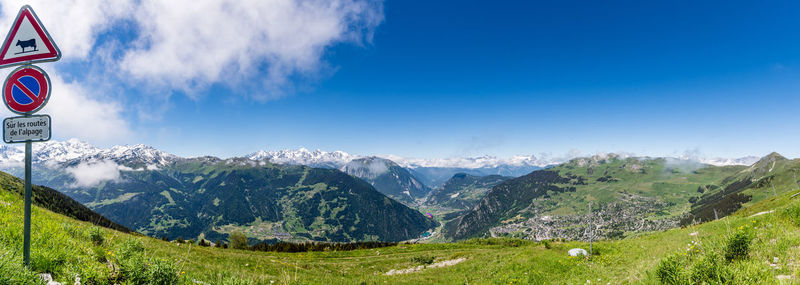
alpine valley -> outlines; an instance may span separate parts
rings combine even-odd
[[[34,183],[56,189],[119,225],[153,237],[218,240],[226,240],[231,232],[240,231],[253,241],[323,241],[336,242],[359,241],[447,241],[486,236],[507,236],[538,240],[557,238],[580,240],[622,237],[726,216],[744,205],[787,190],[797,183],[789,176],[800,167],[800,162],[772,154],[763,158],[721,159],[704,160],[680,158],[627,157],[613,154],[559,160],[538,159],[533,156],[518,156],[507,159],[486,157],[430,160],[408,159],[395,156],[358,156],[339,151],[331,152],[306,150],[260,151],[236,158],[198,157],[187,158],[175,156],[145,145],[119,146],[103,149],[75,140],[35,144],[34,152]],[[0,163],[5,171],[20,178],[23,152],[17,147],[0,147]],[[775,185],[774,194],[762,190]]]
[[[260,151],[243,157],[223,159],[212,157],[183,158],[143,145],[123,146],[101,149],[77,140],[36,144],[34,150],[34,183],[54,188],[110,219],[138,232],[155,237],[218,240],[225,240],[232,231],[242,231],[253,241],[398,241],[414,239],[437,227],[439,222],[409,207],[423,203],[431,190],[411,173],[415,168],[401,166],[385,158],[356,156],[341,152],[310,151],[306,150],[268,152]],[[19,177],[23,174],[22,162],[23,152],[18,148],[6,146],[0,148],[0,164],[5,171]],[[492,171],[494,164],[486,167],[475,171]]]

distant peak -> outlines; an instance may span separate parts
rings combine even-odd
[[[600,153],[587,157],[582,157],[574,158],[568,162],[579,167],[594,166],[601,165],[613,161],[620,159],[624,159],[628,156],[623,156],[613,153]]]
[[[778,153],[777,152],[773,152],[761,159],[768,159],[772,161],[782,160],[786,160],[786,158]]]
[[[363,157],[354,159],[349,163],[347,164],[373,164],[378,163],[383,164],[389,166],[393,166],[397,164],[391,160],[375,156],[366,156],[368,157]]]
[[[776,152],[772,152],[758,160],[753,166],[759,167],[760,166],[762,167],[768,164],[779,161],[787,160],[786,158]]]
[[[154,150],[156,149],[152,147],[147,145],[141,144],[135,144],[133,145],[117,145],[112,147],[112,149],[127,150],[140,150],[144,149],[149,150]]]
[[[787,160],[786,158],[775,152],[773,152],[763,157],[759,160],[753,164],[747,169],[742,171],[752,172],[761,175],[772,171],[777,163],[778,162]]]

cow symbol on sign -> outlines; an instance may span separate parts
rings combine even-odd
[[[15,53],[16,54],[38,51],[35,39],[32,39],[24,41],[20,40],[17,40],[16,46],[20,46],[22,50],[21,52]],[[26,52],[25,49],[27,47],[33,47],[33,50],[30,50]]]

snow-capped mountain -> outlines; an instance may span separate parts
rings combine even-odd
[[[33,163],[46,162],[54,162],[61,163],[87,156],[96,154],[102,151],[102,150],[85,142],[80,141],[76,139],[72,139],[65,141],[51,141],[33,144]],[[22,148],[20,146],[19,150],[21,154],[19,157],[20,162],[24,157],[24,153]]]
[[[563,162],[559,159],[541,159],[531,155],[518,155],[507,158],[500,158],[493,156],[465,157],[458,157],[439,159],[425,159],[409,158],[393,155],[375,155],[378,157],[390,160],[403,167],[410,168],[426,167],[449,168],[463,168],[467,169],[484,168],[495,168],[505,166],[535,166],[542,167]],[[351,161],[367,157],[367,156],[354,155],[341,151],[328,152],[320,150],[309,151],[308,149],[301,148],[296,150],[263,151],[263,150],[247,155],[246,157],[253,160],[261,160],[266,159],[273,163],[303,165],[318,167],[341,168]]]
[[[282,164],[305,165],[314,167],[331,168],[342,168],[352,160],[361,158],[362,156],[352,155],[342,151],[327,152],[320,150],[309,151],[308,149],[302,148],[295,150],[263,151],[263,150],[247,155],[246,157],[253,160],[268,160],[273,163]]]
[[[33,163],[58,164],[74,164],[91,161],[112,161],[122,165],[133,167],[142,167],[163,165],[179,157],[156,149],[152,147],[140,144],[129,146],[117,146],[107,149],[98,148],[85,142],[75,139],[71,139],[66,141],[51,141],[33,144]],[[14,146],[4,146],[0,147],[0,165],[7,166],[20,166],[24,159],[24,149],[22,145],[16,145]]]
[[[412,168],[424,167],[447,168],[464,168],[468,169],[485,168],[495,168],[503,166],[531,166],[544,167],[549,165],[561,163],[560,159],[540,159],[533,155],[516,155],[509,158],[499,158],[495,156],[463,157],[455,157],[440,159],[425,159],[407,158],[391,155],[383,157],[394,161],[403,167]]]
[[[115,146],[106,150],[76,139],[63,141],[51,141],[33,144],[34,163],[67,163],[71,164],[89,161],[108,160],[133,167],[160,166],[180,158],[176,156],[142,144],[126,146]],[[500,173],[488,173],[493,174],[510,175],[509,169],[519,169],[528,170],[562,163],[574,157],[562,157],[556,158],[543,155],[539,157],[532,155],[518,155],[507,158],[501,158],[494,156],[460,157],[429,159],[409,158],[393,155],[378,155],[378,157],[390,160],[405,168],[412,169],[469,169],[496,170]],[[245,156],[252,160],[268,160],[273,163],[303,165],[315,167],[343,169],[348,162],[368,156],[355,155],[340,151],[329,152],[320,150],[311,151],[304,148],[294,150],[260,151]],[[23,145],[2,145],[0,149],[0,165],[20,165],[24,157]],[[718,166],[731,165],[750,165],[759,159],[754,156],[738,158],[681,158]]]
[[[754,156],[746,156],[748,157],[736,158],[706,158],[698,159],[701,163],[713,165],[718,166],[743,165],[751,165],[758,161],[761,158]]]
[[[476,176],[497,175],[516,177],[527,174],[533,171],[566,162],[579,156],[578,152],[567,155],[555,157],[545,154],[539,156],[531,155],[518,155],[507,158],[492,156],[439,158],[433,159],[408,158],[394,155],[377,155],[377,157],[390,160],[409,171],[427,187],[438,187],[457,173],[465,173]],[[346,165],[352,161],[369,157],[367,156],[354,155],[341,151],[328,152],[320,150],[310,151],[304,148],[295,150],[261,151],[246,156],[254,160],[268,160],[274,163],[285,164],[305,165],[315,167],[334,168],[346,171]],[[758,157],[748,157],[732,159],[687,157],[679,157],[679,159],[695,161],[706,164],[719,166],[728,165],[749,165],[758,160]],[[636,155],[625,153],[624,157]],[[608,154],[599,153],[600,156]]]
[[[102,150],[87,143],[75,139],[71,139],[66,141],[56,141],[54,140],[46,142],[33,144],[33,163],[62,163],[89,155],[94,155]],[[24,159],[24,146],[20,144],[18,145],[7,145],[0,147],[0,164],[7,165],[21,164]]]
[[[24,159],[24,151],[16,147],[5,145],[0,146],[0,165],[6,166],[10,166],[18,164],[22,164],[22,160]]]
[[[126,166],[137,167],[146,167],[150,168],[164,165],[173,161],[180,157],[173,155],[143,144],[138,144],[130,146],[115,146],[109,149],[103,149],[99,152],[81,157],[80,161],[91,161],[110,160]]]
[[[558,159],[540,159],[533,155],[525,156],[519,155],[505,159],[492,156],[485,156],[465,158],[427,159],[408,158],[392,155],[363,156],[350,154],[342,151],[327,152],[320,150],[310,151],[304,148],[295,150],[259,151],[251,154],[246,157],[255,160],[267,160],[273,163],[283,164],[304,165],[313,167],[332,168],[338,169],[369,181],[372,177],[362,175],[351,173],[348,166],[351,162],[368,158],[381,158],[408,170],[427,187],[436,187],[457,173],[464,172],[479,176],[496,174],[508,176],[520,176],[541,168],[562,162]]]

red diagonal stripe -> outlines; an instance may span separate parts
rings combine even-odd
[[[17,79],[15,83],[14,81],[14,86],[16,86],[18,88],[35,103],[38,99],[39,98],[23,84]]]

